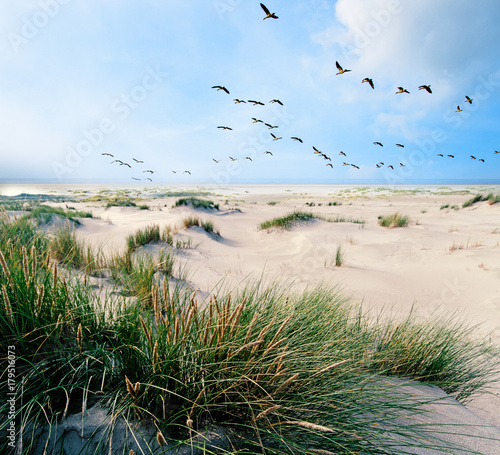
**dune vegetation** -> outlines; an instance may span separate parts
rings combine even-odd
[[[321,287],[299,292],[290,283],[252,284],[239,291],[217,290],[203,299],[179,280],[169,280],[174,271],[172,250],[165,250],[156,258],[136,255],[147,239],[157,241],[159,228],[133,236],[133,247],[110,260],[94,261],[94,269],[116,274],[115,288],[126,293],[102,293],[90,284],[81,261],[69,260],[80,247],[76,236],[66,234],[64,249],[52,236],[38,230],[36,224],[24,217],[13,219],[4,213],[0,219],[0,345],[16,347],[17,394],[17,423],[24,433],[23,455],[30,454],[39,434],[37,430],[100,402],[112,416],[103,424],[111,426],[119,415],[131,422],[154,422],[158,434],[149,444],[156,450],[160,441],[186,441],[213,423],[235,430],[234,447],[206,453],[284,454],[329,453],[402,454],[411,447],[433,447],[434,441],[420,437],[419,426],[394,427],[394,416],[421,413],[420,402],[407,398],[390,376],[435,384],[462,401],[486,388],[498,370],[498,353],[488,340],[475,340],[472,330],[452,318],[436,318],[420,323],[410,314],[404,321],[369,316],[357,305],[341,296],[337,291]],[[7,376],[0,375],[0,393],[7,391]],[[7,399],[1,399],[0,415],[7,414]],[[7,367],[3,352],[2,374]],[[4,431],[6,422],[0,420],[0,431]]]

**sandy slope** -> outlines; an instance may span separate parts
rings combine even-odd
[[[71,205],[80,210],[89,209],[101,220],[85,219],[78,235],[95,245],[109,251],[124,247],[126,236],[149,224],[179,226],[185,216],[194,214],[213,221],[221,236],[210,235],[198,228],[180,229],[175,238],[190,239],[196,248],[178,251],[177,259],[188,263],[192,281],[203,291],[209,291],[222,280],[229,289],[248,279],[259,279],[262,273],[266,279],[292,279],[304,286],[320,283],[341,287],[344,293],[362,301],[366,307],[407,314],[414,304],[418,317],[429,318],[435,311],[448,313],[460,312],[473,324],[481,324],[477,333],[500,340],[500,204],[490,205],[484,202],[462,209],[462,203],[477,193],[476,189],[471,189],[471,194],[437,194],[436,189],[403,193],[393,190],[361,189],[324,186],[289,186],[244,186],[214,189],[210,199],[221,204],[221,211],[196,210],[185,207],[172,209],[172,204],[178,198],[157,198],[146,200],[152,210],[123,207],[106,208],[100,203],[76,203]],[[295,227],[289,231],[262,231],[257,228],[262,221],[289,213],[295,208],[330,218],[343,217],[366,221],[365,225],[348,222],[334,223],[318,220]],[[478,398],[471,405],[481,417],[500,427],[500,396],[498,388],[494,395]],[[378,226],[377,217],[399,212],[410,217],[412,221],[408,227],[389,229]],[[335,255],[338,245],[343,250],[345,261],[341,267],[335,267]],[[460,209],[440,209],[444,204],[457,205]],[[306,202],[315,202],[313,207],[305,206]],[[334,200],[342,205],[327,205]]]

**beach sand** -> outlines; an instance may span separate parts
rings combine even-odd
[[[458,315],[472,325],[477,325],[477,336],[488,337],[500,343],[500,204],[478,203],[463,209],[462,204],[476,194],[500,193],[500,187],[429,187],[397,187],[318,185],[237,185],[224,187],[166,186],[159,187],[87,185],[36,185],[24,188],[25,192],[66,195],[81,201],[67,204],[78,210],[90,210],[97,219],[83,219],[77,234],[86,242],[105,251],[116,251],[125,247],[126,236],[152,223],[179,228],[173,240],[190,241],[193,248],[176,250],[176,260],[187,268],[190,282],[204,294],[219,286],[232,289],[254,280],[291,280],[301,288],[322,284],[329,287],[338,287],[344,295],[361,302],[364,308],[394,316],[407,314],[413,310],[418,319],[432,318],[435,314]],[[295,226],[290,230],[259,230],[259,223],[294,211],[299,210],[340,222],[329,222],[319,219]],[[479,396],[468,405],[479,417],[500,428],[500,388],[495,388],[491,394]],[[100,191],[141,197],[140,204],[148,204],[150,210],[140,210],[136,207],[106,207],[104,202],[80,202]],[[192,194],[210,193],[199,198],[212,200],[220,205],[220,210],[194,209],[190,207],[171,207],[179,197],[168,196],[169,192]],[[190,214],[212,221],[220,235],[209,234],[199,228],[182,229],[182,219]],[[396,213],[408,216],[410,220],[408,227],[389,229],[378,225],[378,217]],[[335,266],[336,251],[340,246],[344,260],[340,267]],[[50,203],[63,208],[66,203]],[[17,192],[11,184],[8,191]]]

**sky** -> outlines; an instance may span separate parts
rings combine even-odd
[[[266,6],[280,18],[267,18],[257,0],[24,0],[0,3],[0,181],[103,182],[182,183],[383,183],[394,184],[442,182],[500,183],[500,132],[500,7],[497,0],[282,0],[265,0]],[[349,72],[337,75],[336,61]],[[211,88],[217,84],[226,87],[231,94]],[[360,82],[367,77],[373,80],[375,88]],[[418,88],[422,85],[431,85],[432,94]],[[400,86],[411,92],[395,94]],[[248,100],[261,101],[264,105],[252,105]],[[328,157],[314,154],[313,146]],[[234,98],[248,101],[236,105]],[[269,102],[278,98],[283,105]],[[264,123],[279,127],[270,130]]]

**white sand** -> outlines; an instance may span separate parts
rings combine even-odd
[[[449,314],[456,312],[463,315],[472,324],[481,324],[477,334],[500,340],[500,204],[490,205],[484,202],[463,209],[461,205],[479,191],[500,193],[499,187],[469,188],[470,194],[450,194],[466,187],[442,189],[430,187],[411,193],[412,188],[395,188],[385,189],[319,185],[243,185],[221,188],[203,188],[216,195],[207,198],[220,203],[221,211],[203,211],[185,207],[172,209],[175,198],[157,198],[144,201],[152,210],[123,207],[106,208],[100,203],[69,203],[78,210],[90,210],[102,220],[86,219],[78,234],[94,245],[110,250],[124,247],[126,236],[149,224],[180,225],[184,216],[195,214],[212,221],[222,236],[219,240],[197,228],[181,229],[175,238],[191,239],[196,248],[180,251],[177,260],[188,262],[191,280],[203,291],[209,291],[223,279],[229,289],[248,279],[259,279],[263,272],[266,279],[292,279],[304,286],[322,283],[328,286],[340,286],[345,294],[363,302],[366,308],[383,309],[394,314],[407,314],[413,306],[419,318],[429,318],[435,312]],[[319,220],[297,226],[289,231],[260,231],[257,226],[263,221],[287,214],[295,208],[330,218],[342,217],[364,220],[364,225],[352,223],[330,223]],[[482,418],[500,427],[500,394],[497,388],[494,394],[480,397],[471,404],[471,408]],[[409,216],[411,220],[409,227],[389,229],[379,226],[377,217],[396,212]],[[41,185],[38,192],[55,191],[59,194],[69,194],[66,187]],[[335,267],[335,253],[340,245],[346,259],[342,267]],[[91,195],[104,186],[81,187]],[[461,209],[439,209],[444,204],[457,205]],[[180,191],[178,187],[161,187],[158,191]],[[327,206],[332,201],[342,202],[340,206]],[[314,202],[316,206],[308,207],[305,202]]]

